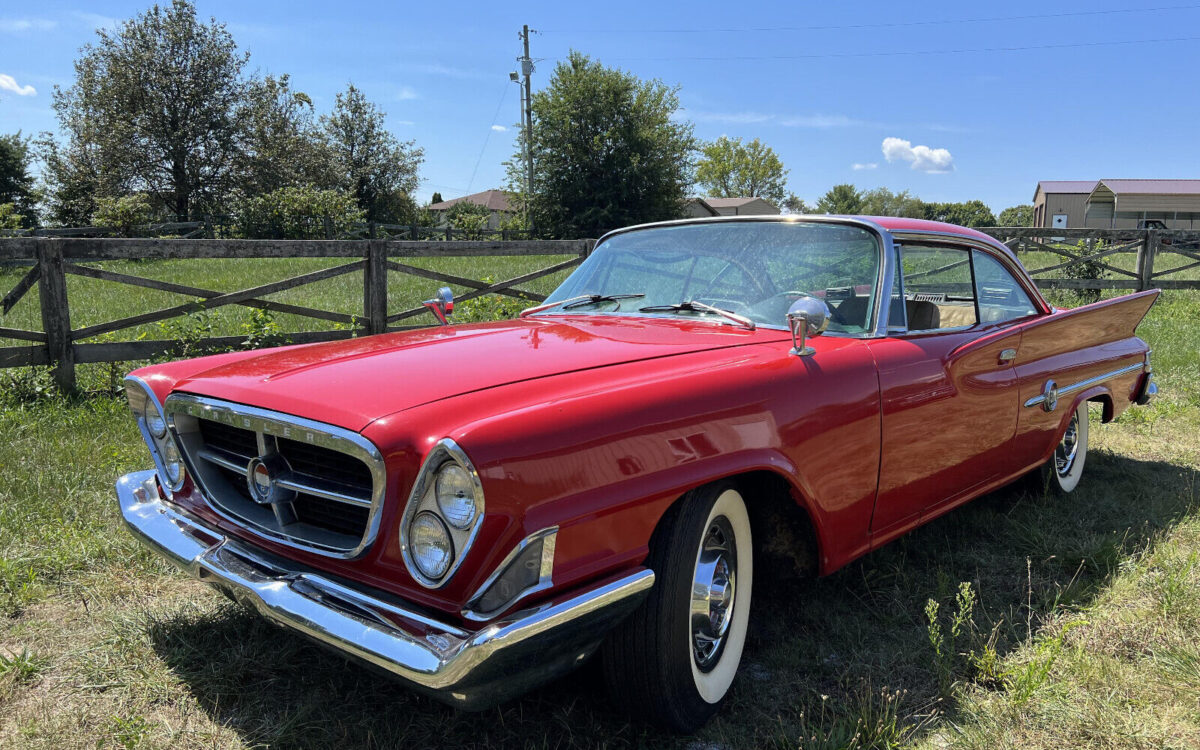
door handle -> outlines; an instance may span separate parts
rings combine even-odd
[[[1017,357],[1017,350],[1010,348],[1001,351],[998,356],[1000,364],[1007,364],[1012,362]]]

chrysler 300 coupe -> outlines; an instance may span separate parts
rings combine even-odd
[[[121,512],[132,533],[177,565],[277,623],[393,674],[416,689],[463,708],[481,708],[525,691],[598,655],[615,701],[636,714],[683,731],[697,727],[715,712],[730,689],[742,655],[758,567],[789,562],[823,575],[982,494],[1037,471],[1053,492],[1074,491],[1087,460],[1090,401],[1104,423],[1155,394],[1148,347],[1134,332],[1158,294],[1152,290],[1065,311],[1048,305],[1012,251],[975,230],[917,220],[843,217],[757,217],[662,223],[612,231],[545,302],[513,320],[391,333],[346,341],[223,354],[142,368],[127,377],[128,399],[155,466],[116,483]],[[444,323],[453,299],[445,288],[429,306]]]

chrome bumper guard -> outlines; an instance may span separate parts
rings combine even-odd
[[[304,634],[337,651],[389,672],[419,691],[469,711],[483,709],[524,692],[571,669],[594,651],[607,632],[637,607],[654,583],[654,573],[647,569],[613,577],[541,605],[513,613],[472,632],[353,589],[315,573],[284,570],[241,542],[227,538],[168,505],[159,495],[153,470],[127,474],[115,484],[123,520],[138,539],[187,573],[210,584],[274,622]]]
[[[1147,372],[1144,376],[1134,400],[1137,405],[1147,405],[1151,399],[1158,394],[1158,388],[1155,382],[1153,372]]]

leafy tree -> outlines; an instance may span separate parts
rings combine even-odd
[[[328,186],[333,180],[330,159],[313,120],[313,104],[310,96],[291,88],[290,77],[285,74],[277,78],[269,75],[249,82],[244,100],[238,106],[237,120],[240,128],[240,181],[244,196],[267,193],[283,187],[307,185]]]
[[[487,228],[491,213],[485,206],[465,201],[460,201],[449,208],[445,213],[448,225],[454,229],[465,233],[464,239],[478,239]]]
[[[431,204],[435,204],[443,202],[443,198],[440,192],[436,191],[432,195],[430,202]]]
[[[1034,206],[1027,204],[1009,207],[1003,210],[998,217],[998,226],[1013,227],[1029,227],[1033,226],[1034,220]]]
[[[817,209],[813,206],[808,205],[805,201],[794,194],[789,193],[786,199],[784,199],[782,206],[791,214],[808,214],[817,213]]]
[[[0,230],[16,230],[21,228],[22,217],[14,203],[9,202],[7,203],[0,203]]]
[[[146,194],[136,193],[119,197],[102,197],[97,199],[97,206],[93,220],[96,225],[103,227],[120,236],[135,237],[137,229],[151,223],[151,206]]]
[[[358,206],[354,195],[338,190],[323,190],[311,187],[284,187],[265,194],[246,198],[237,207],[236,234],[246,238],[319,239],[330,235],[335,237],[364,221],[366,212]]]
[[[866,192],[862,196],[862,204],[861,211],[864,215],[916,218],[923,218],[925,211],[924,203],[906,190],[895,193],[883,186]]]
[[[969,227],[996,226],[996,218],[989,208],[980,200],[972,200],[967,202],[949,203],[926,203],[924,218]]]
[[[37,201],[37,193],[34,188],[34,179],[30,172],[31,154],[31,141],[28,137],[22,138],[21,132],[0,136],[0,204],[12,204],[18,218],[24,217],[29,224],[35,224],[37,219],[36,205]]]
[[[705,190],[706,195],[721,198],[746,197],[759,197],[768,199],[779,205],[785,200],[785,179],[788,172],[772,148],[761,143],[757,138],[747,144],[743,144],[741,139],[722,136],[714,141],[706,144],[701,148],[702,156],[697,164],[696,180]]]
[[[234,112],[246,89],[241,74],[249,55],[240,52],[223,24],[198,22],[194,6],[186,0],[173,0],[168,7],[155,6],[112,31],[99,29],[97,42],[84,46],[75,64],[76,81],[69,89],[55,88],[54,107],[69,144],[57,153],[61,169],[49,169],[51,179],[66,177],[69,181],[53,185],[69,194],[52,199],[61,206],[80,203],[81,186],[92,182],[95,196],[114,196],[136,191],[145,192],[153,204],[184,220],[226,195],[234,180],[238,148],[238,123]]]
[[[384,112],[368,100],[360,90],[351,84],[344,93],[337,94],[334,111],[320,118],[326,146],[329,150],[333,169],[334,184],[353,195],[369,221],[401,221],[415,214],[416,204],[410,197],[419,185],[418,171],[424,157],[423,149],[416,147],[414,141],[402,142],[386,129]]]
[[[817,212],[835,214],[861,214],[864,206],[864,195],[851,184],[839,184],[834,186],[817,201],[816,208]]]
[[[97,196],[100,192],[99,159],[94,149],[80,139],[71,139],[64,145],[59,143],[48,133],[42,133],[37,142],[37,146],[43,165],[43,177],[48,186],[45,198],[48,221],[63,226],[89,226],[97,208]]]
[[[692,154],[696,146],[692,125],[672,118],[679,108],[678,90],[657,80],[643,81],[630,73],[608,68],[573,50],[567,60],[559,63],[545,89],[533,95],[531,141],[534,163],[532,188],[527,203],[533,225],[550,237],[595,237],[616,226],[680,217],[693,179]],[[515,189],[523,180],[523,155],[519,152],[509,164],[509,183]],[[518,187],[518,205],[525,205]]]

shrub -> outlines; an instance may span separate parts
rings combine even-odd
[[[97,199],[97,208],[93,220],[96,225],[106,228],[110,233],[125,237],[133,237],[138,228],[148,225],[151,220],[151,209],[148,197],[141,193],[137,193],[116,198],[106,197]]]
[[[23,217],[18,211],[16,205],[12,203],[0,203],[0,230],[13,230],[20,229]]]
[[[365,220],[365,212],[359,208],[353,196],[338,190],[322,190],[311,187],[286,187],[244,200],[238,207],[235,234],[244,238],[295,239],[320,239],[339,236]]]
[[[1094,248],[1089,249],[1086,240],[1080,240],[1075,247],[1076,253],[1082,259],[1063,269],[1063,277],[1069,279],[1097,280],[1109,278],[1109,273],[1100,260],[1095,257],[1104,251],[1104,241],[1096,241]],[[1074,289],[1074,294],[1085,304],[1099,300],[1101,295],[1101,289]]]

